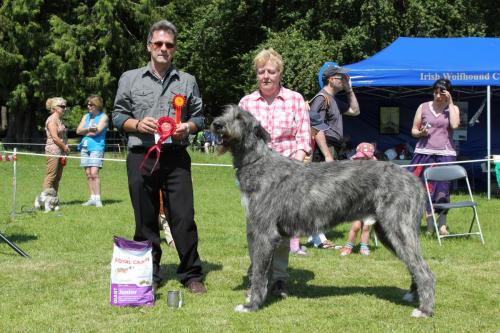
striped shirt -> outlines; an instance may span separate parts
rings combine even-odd
[[[311,150],[310,144],[311,140],[309,115],[306,109],[304,99],[301,94],[283,87],[281,87],[280,91],[271,104],[269,105],[258,90],[242,98],[239,103],[240,108],[249,112],[260,122],[263,127],[270,135],[271,139],[268,145],[271,149],[288,158],[294,158],[297,151],[302,150],[309,154]]]

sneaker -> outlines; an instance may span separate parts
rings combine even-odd
[[[290,254],[298,256],[307,256],[306,248],[303,246],[298,249],[292,249],[290,250]]]
[[[95,206],[99,208],[102,207],[103,207],[102,201],[101,200],[97,200],[96,202],[95,200]]]
[[[449,231],[447,229],[446,225],[442,225],[439,229],[439,233],[442,237],[443,236],[449,235]]]
[[[285,281],[281,280],[277,280],[273,285],[271,289],[271,295],[277,298],[281,298],[283,299],[288,297],[288,294],[286,290],[286,285]]]
[[[82,206],[95,206],[96,204],[95,200],[91,199],[88,200],[88,201],[82,204]]]
[[[352,253],[352,248],[348,247],[345,247],[341,249],[340,254],[342,256],[346,256]]]
[[[370,255],[370,251],[369,248],[361,248],[360,250],[360,254],[365,256],[369,256]]]
[[[298,256],[306,256],[308,255],[307,252],[306,252],[301,249],[296,250],[290,251],[290,254]]]

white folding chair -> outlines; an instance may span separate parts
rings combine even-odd
[[[442,166],[439,166],[427,168],[424,172],[424,177],[427,194],[432,213],[433,220],[439,244],[441,245],[441,238],[462,236],[479,235],[481,239],[482,244],[484,244],[484,240],[480,225],[477,209],[477,204],[473,198],[471,189],[466,170],[461,165],[446,165]],[[466,208],[468,207],[473,210],[473,214],[470,226],[469,231],[465,233],[457,233],[445,235],[440,235],[436,218],[435,209],[440,209],[439,217],[451,209],[458,208]],[[429,190],[429,181],[448,181],[448,182],[461,179],[465,179],[470,200],[466,201],[452,202],[450,199],[450,203],[432,203],[431,194]],[[474,222],[476,222],[478,230],[477,232],[472,232]]]

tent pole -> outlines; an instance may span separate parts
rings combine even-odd
[[[490,163],[491,153],[491,87],[489,84],[487,87],[487,158],[488,160],[486,161],[487,165],[487,192],[488,190],[487,197],[489,201],[491,198],[491,167]]]

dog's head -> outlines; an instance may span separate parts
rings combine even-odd
[[[270,136],[264,128],[260,124],[257,119],[247,112],[234,105],[228,105],[222,115],[214,119],[211,126],[211,131],[217,135],[221,140],[222,152],[226,151],[231,148],[236,149],[241,148],[244,146],[251,146],[261,142],[267,143],[270,139]]]
[[[42,195],[46,197],[56,197],[57,195],[57,193],[55,189],[53,188],[48,188],[42,192]]]
[[[52,210],[58,210],[59,204],[59,200],[57,196],[47,196],[46,199],[45,203],[47,204],[51,211]]]
[[[41,200],[52,210],[56,210],[56,209],[59,205],[59,198],[57,197],[57,193],[54,188],[48,188],[41,193]]]

